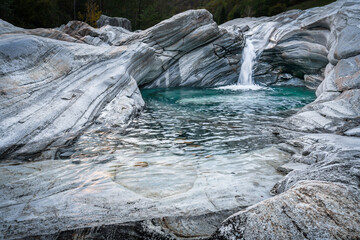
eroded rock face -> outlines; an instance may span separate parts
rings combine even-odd
[[[2,157],[9,156],[15,151],[17,155],[37,153],[53,144],[57,145],[62,144],[80,131],[99,115],[103,108],[109,101],[125,96],[131,101],[135,96],[140,94],[135,81],[131,74],[131,67],[130,63],[138,57],[136,53],[142,48],[147,50],[143,44],[114,48],[104,47],[100,49],[89,45],[69,43],[33,36],[18,34],[9,34],[6,36],[2,36],[0,41],[1,63],[1,103],[2,107],[0,116],[2,120],[0,151]],[[118,112],[118,123],[126,123],[122,119],[126,119],[141,109],[144,104],[142,100],[133,103],[129,110]]]
[[[333,4],[342,4],[336,13],[330,17],[330,34],[327,45],[329,50],[328,58],[329,62],[324,71],[324,79],[316,91],[318,97],[316,101],[303,109],[297,114],[289,119],[288,123],[291,128],[299,128],[303,131],[312,132],[322,131],[343,133],[359,125],[360,118],[359,91],[360,82],[359,73],[360,75],[359,66],[360,59],[357,45],[360,32],[358,27],[360,10],[360,4],[349,1],[341,1]]]
[[[258,61],[254,68],[254,78],[257,83],[267,85],[282,81],[281,75],[285,74],[290,74],[294,77],[303,79],[310,75],[316,75],[316,81],[312,80],[308,87],[315,89],[325,77],[325,68],[329,62],[334,65],[338,62],[336,61],[358,55],[358,28],[356,24],[359,8],[358,3],[351,1],[338,1],[327,6],[302,11],[298,10],[293,10],[271,17],[236,19],[221,25],[230,30],[234,26],[247,30],[245,34],[253,43],[258,51]],[[349,20],[349,24],[344,23]]]
[[[120,45],[138,42],[143,42],[155,49],[156,55],[161,61],[163,72],[155,78],[151,75],[138,82],[139,86],[144,88],[163,87],[202,87],[217,86],[235,83],[237,79],[241,62],[241,55],[244,44],[243,36],[241,32],[231,32],[217,26],[212,19],[212,15],[206,10],[192,10],[179,14],[148,29],[134,34],[128,38],[114,43],[114,45]]]
[[[97,20],[96,24],[98,28],[108,25],[117,27],[121,27],[127,30],[131,31],[131,23],[129,19],[118,17],[110,17],[105,15],[101,15],[99,19]]]
[[[359,207],[360,193],[358,189],[339,183],[333,183],[317,181],[302,181],[284,193],[264,201],[234,215],[225,220],[222,225],[213,236],[212,239],[321,239],[356,239],[360,233],[360,212]]]
[[[25,30],[17,28],[5,22],[1,23],[6,34],[0,35],[0,80],[1,92],[0,101],[3,106],[0,111],[2,122],[0,130],[0,156],[8,158],[21,155],[31,155],[63,144],[78,134],[96,119],[98,123],[108,126],[123,124],[138,112],[144,104],[139,93],[137,85],[144,87],[211,86],[228,84],[236,81],[243,45],[242,33],[233,34],[217,26],[210,13],[205,10],[191,10],[178,15],[140,33],[132,33],[120,27],[108,26],[96,29],[82,22],[71,22],[58,29],[45,29]]]
[[[249,26],[249,30],[244,33],[254,45],[257,50],[258,57],[257,62],[254,67],[254,79],[258,84],[267,85],[297,78],[304,79],[304,75],[316,75],[322,80],[324,76],[322,72],[329,61],[327,60],[328,50],[327,43],[330,33],[329,19],[334,13],[335,6],[330,5],[326,7],[306,10],[307,11],[294,10],[271,17],[236,19],[221,25],[229,30],[234,26],[239,26],[242,30],[245,26]],[[315,89],[321,82],[317,81],[309,86]],[[284,74],[292,76],[284,79]]]

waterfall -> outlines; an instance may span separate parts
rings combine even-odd
[[[275,28],[276,22],[267,22],[269,23],[254,26],[247,32],[245,46],[242,53],[242,62],[238,79],[236,85],[230,85],[219,87],[216,89],[229,90],[259,90],[265,88],[255,84],[253,80],[253,68],[256,62],[256,58],[268,44],[269,40],[271,34]]]
[[[255,62],[256,56],[256,51],[252,42],[247,37],[246,42],[246,44],[243,50],[242,56],[243,62],[241,66],[240,74],[238,80],[237,85],[254,85],[254,83],[252,77],[252,70]]]

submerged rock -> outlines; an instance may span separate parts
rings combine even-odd
[[[104,235],[116,240],[116,236],[131,236],[132,228],[125,225],[137,225],[136,236],[142,235],[137,231],[146,228],[144,233],[161,233],[165,236],[197,238],[210,236],[224,219],[239,210],[270,197],[269,190],[282,176],[275,171],[276,165],[282,165],[288,155],[274,148],[238,155],[232,155],[222,158],[206,160],[192,159],[174,154],[170,154],[156,158],[148,158],[146,163],[132,158],[126,151],[115,154],[103,154],[99,156],[58,160],[46,160],[14,165],[2,163],[0,167],[0,237],[7,239],[19,239],[34,236],[45,239],[52,239],[56,236],[64,236],[59,239],[68,239],[71,232],[75,239],[88,234],[95,236]],[[227,173],[228,168],[239,173]],[[113,230],[120,234],[108,235]],[[71,155],[69,149],[64,155]],[[218,164],[212,169],[209,165]]]

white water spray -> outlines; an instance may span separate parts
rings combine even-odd
[[[256,51],[253,44],[252,43],[249,39],[246,39],[246,44],[243,50],[242,56],[243,62],[241,66],[240,74],[238,80],[237,84],[240,85],[254,85],[252,77],[253,70],[252,72],[256,57]]]
[[[246,43],[242,55],[242,63],[237,83],[234,85],[230,85],[219,87],[216,89],[231,90],[257,90],[264,89],[264,87],[255,84],[253,80],[253,68],[256,62],[256,58],[262,51],[266,47],[269,42],[269,38],[275,27],[276,22],[269,22],[256,26],[252,26],[250,31],[246,34]]]

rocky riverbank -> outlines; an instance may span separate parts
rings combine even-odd
[[[272,24],[268,40],[262,47],[262,52],[255,70],[255,79],[261,83],[261,79],[270,79],[274,83],[281,83],[285,79],[290,81],[295,78],[304,79],[304,84],[312,88],[316,88],[317,99],[286,121],[281,127],[304,133],[313,133],[290,139],[280,147],[294,155],[291,159],[293,170],[299,165],[301,169],[292,171],[282,180],[273,187],[273,193],[280,195],[255,205],[228,218],[213,237],[215,239],[256,239],[260,238],[289,239],[357,239],[360,235],[359,189],[360,185],[360,143],[359,139],[360,103],[359,53],[360,33],[360,4],[355,1],[338,1],[327,6],[303,11],[292,11],[269,18],[230,21],[224,25],[239,25],[243,28],[246,23],[252,28]],[[248,34],[250,38],[256,38],[255,33]]]
[[[340,0],[327,6],[303,11],[295,10],[271,17],[237,19],[218,27],[207,10],[195,10],[184,12],[143,31],[133,32],[120,27],[107,25],[97,29],[81,22],[71,22],[56,29],[22,29],[0,20],[0,157],[5,165],[1,179],[0,238],[11,239],[35,236],[46,239],[60,239],[107,236],[109,240],[122,236],[160,239],[183,238],[206,238],[214,231],[213,239],[254,239],[263,238],[318,239],[357,239],[360,234],[360,139],[360,62],[360,5],[357,1]],[[88,129],[110,129],[115,126],[125,126],[145,105],[138,88],[173,87],[208,87],[235,84],[238,79],[246,39],[252,42],[258,55],[254,68],[254,79],[259,84],[282,84],[303,85],[316,90],[317,99],[277,126],[276,134],[287,140],[277,148],[292,155],[290,164],[282,167],[282,171],[291,172],[270,189],[276,196],[249,207],[240,205],[241,211],[225,220],[218,229],[216,223],[236,210],[221,211],[217,214],[166,218],[166,207],[150,220],[143,220],[138,212],[147,209],[151,215],[154,205],[128,200],[129,217],[119,220],[114,212],[120,209],[114,200],[120,198],[124,203],[127,198],[104,177],[91,170],[96,165],[74,167],[71,174],[51,182],[51,172],[43,173],[47,165],[59,164],[57,171],[68,168],[63,162],[53,161],[58,149],[67,145]],[[85,213],[60,211],[82,196],[81,204],[85,204],[87,191],[92,189],[89,181],[81,188],[83,181],[77,177],[77,172],[89,172],[112,197],[110,203],[98,192],[99,205]],[[48,179],[47,183],[38,185],[21,177],[22,176]],[[30,168],[18,167],[12,163],[35,160],[47,160],[31,163]],[[101,212],[97,222],[89,222],[94,212]],[[32,207],[40,212],[47,212],[47,215],[34,217]],[[199,231],[192,232],[195,225],[206,230],[199,235]],[[55,195],[67,191],[62,202]],[[11,174],[18,171],[16,182],[11,181]],[[41,203],[42,199],[51,198],[53,202]],[[14,191],[15,184],[22,191]]]
[[[1,66],[1,103],[3,107],[0,111],[2,122],[0,133],[0,158],[18,159],[49,158],[54,152],[43,151],[58,147],[80,134],[95,118],[97,123],[107,126],[124,124],[142,108],[144,104],[137,87],[200,87],[224,85],[235,82],[237,78],[243,44],[242,32],[232,33],[217,26],[210,13],[204,10],[193,10],[175,16],[147,30],[137,33],[131,33],[120,27],[106,26],[97,30],[82,22],[72,22],[57,29],[44,29],[26,30],[17,28],[6,22],[1,21],[2,31],[0,40]]]

